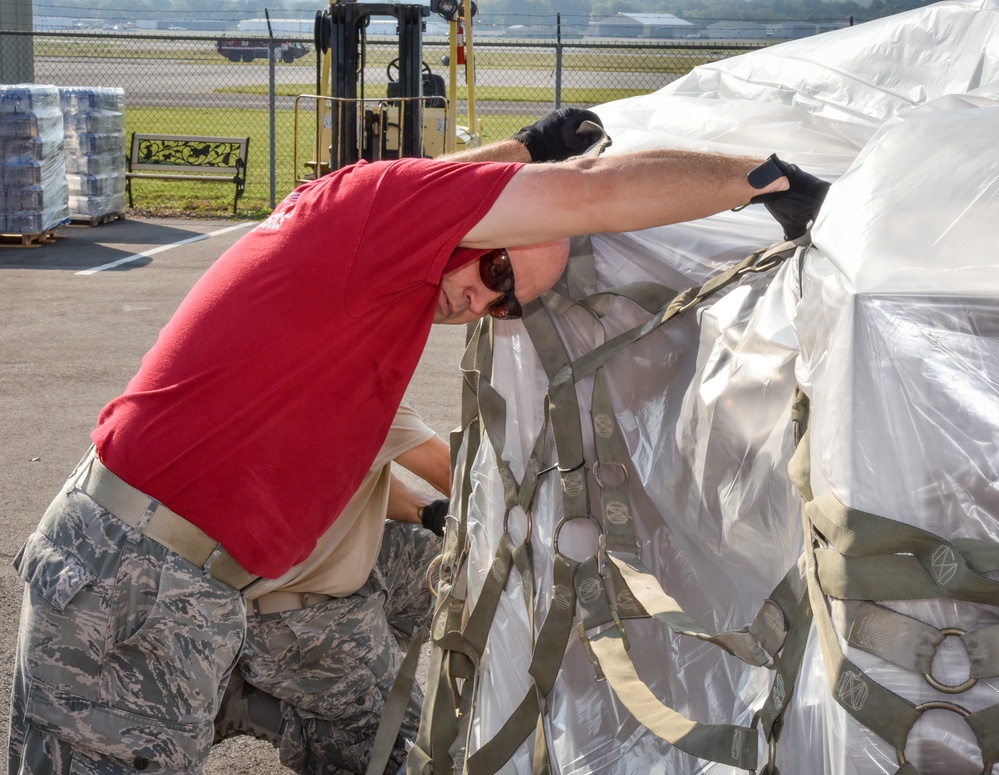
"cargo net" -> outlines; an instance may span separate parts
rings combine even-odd
[[[904,524],[850,509],[829,495],[812,498],[809,467],[808,397],[793,382],[793,354],[740,364],[740,344],[724,343],[725,333],[753,331],[767,305],[782,294],[800,294],[801,265],[809,249],[806,241],[782,243],[753,254],[698,286],[678,293],[657,282],[635,282],[598,292],[591,241],[574,241],[565,286],[524,310],[524,336],[509,337],[488,317],[473,333],[463,359],[463,423],[452,439],[456,468],[443,555],[432,570],[437,598],[430,632],[431,658],[421,726],[408,760],[409,773],[636,772],[656,761],[670,771],[777,773],[784,732],[810,635],[819,640],[831,699],[895,750],[900,775],[919,773],[904,751],[910,730],[927,710],[949,710],[973,731],[986,773],[996,757],[999,704],[972,711],[953,701],[914,703],[884,687],[845,657],[839,640],[922,677],[938,693],[961,693],[999,672],[998,627],[969,632],[938,628],[880,605],[878,601],[942,596],[996,606],[998,583],[982,575],[999,569],[999,553],[989,541],[950,541]],[[741,476],[756,482],[739,496],[746,524],[715,518],[724,484],[711,485],[706,470],[663,449],[643,449],[636,427],[648,423],[670,427],[670,401],[642,402],[644,418],[633,412],[636,372],[641,395],[670,392],[669,383],[646,385],[641,364],[675,360],[666,370],[707,392],[723,372],[730,386],[743,368],[757,371],[741,390],[757,389],[758,426],[773,427],[770,438],[751,440],[757,459],[716,473],[722,483]],[[495,368],[498,352],[522,351],[528,339],[544,369],[543,405],[525,408],[520,396],[531,376]],[[676,511],[705,518],[690,531],[700,540],[685,544],[684,530],[656,529],[640,517],[696,488],[703,503]],[[972,661],[969,679],[952,684],[932,672],[937,646],[949,639],[961,639]],[[692,595],[688,562],[718,568],[709,586]],[[688,458],[697,458],[690,419],[668,440]],[[703,330],[731,351],[727,364],[696,347]],[[770,571],[757,574],[725,547],[741,545]],[[624,380],[612,377],[618,355],[637,365]],[[633,309],[630,328],[607,311],[623,302]],[[715,433],[732,423],[721,402],[713,418]],[[751,467],[779,483],[762,493]],[[689,405],[710,398],[682,398],[688,416],[708,420]],[[523,442],[524,427],[536,428],[533,443]],[[777,508],[745,508],[754,498]],[[750,336],[755,353],[769,348]],[[674,595],[663,586],[678,579]]]

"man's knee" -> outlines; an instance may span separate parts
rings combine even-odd
[[[363,729],[346,729],[333,721],[302,713],[287,705],[279,750],[280,762],[301,775],[327,775],[332,772],[362,774],[366,772],[377,726]],[[400,736],[397,740],[385,772],[394,774],[402,766],[407,752],[405,740]]]

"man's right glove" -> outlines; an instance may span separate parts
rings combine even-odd
[[[562,161],[582,153],[606,136],[600,118],[592,111],[575,108],[561,108],[550,112],[531,125],[524,127],[512,136],[527,147],[533,162],[543,162]]]
[[[792,240],[805,234],[810,223],[814,220],[831,184],[801,170],[798,166],[782,161],[774,153],[768,160],[749,173],[748,179],[753,188],[763,188],[782,176],[786,176],[790,185],[789,190],[759,195],[750,200],[751,204],[764,203],[768,211],[783,228],[785,239]]]
[[[449,510],[449,500],[445,499],[439,499],[421,508],[419,513],[423,527],[433,532],[439,536],[443,536],[444,532],[445,521]]]

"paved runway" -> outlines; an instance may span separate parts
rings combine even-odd
[[[88,445],[88,435],[102,406],[122,390],[164,323],[203,271],[253,224],[228,221],[128,220],[93,226],[60,227],[57,242],[34,248],[0,247],[0,422],[4,440],[0,453],[4,475],[0,483],[0,708],[0,739],[6,740],[11,672],[22,588],[10,561]],[[464,344],[465,327],[436,327],[407,396],[431,427],[444,437],[459,422],[460,380],[458,366]],[[205,771],[209,775],[287,773],[268,744],[241,737],[216,748]]]
[[[202,41],[207,50],[193,57],[135,59],[110,56],[72,56],[72,46],[68,47],[68,56],[39,56],[34,63],[36,83],[51,83],[63,86],[120,86],[125,88],[128,107],[232,108],[266,110],[270,107],[267,93],[250,93],[269,84],[269,67],[266,61],[258,60],[253,63],[230,63],[215,54],[212,41]],[[651,92],[663,87],[678,77],[667,65],[670,61],[691,56],[681,50],[657,57],[655,52],[640,51],[633,54],[637,62],[635,71],[603,71],[566,69],[561,72],[561,88],[622,88]],[[477,71],[476,82],[479,87],[496,86],[555,89],[556,75],[553,56],[551,67],[533,69],[483,68]],[[304,64],[315,60],[310,56],[293,66],[276,63],[274,73],[277,88],[293,84],[305,92],[314,91],[315,68]],[[505,113],[540,114],[549,103],[479,101],[477,111],[484,114]],[[382,94],[387,77],[384,66],[368,66],[363,77],[369,95]],[[291,96],[276,96],[275,106],[282,110],[294,110],[295,98]],[[439,65],[435,54],[429,53],[425,58],[433,71],[446,77],[446,69]],[[502,56],[504,51],[517,52],[512,48],[500,50],[495,56]],[[624,57],[628,53],[615,51],[615,56]]]

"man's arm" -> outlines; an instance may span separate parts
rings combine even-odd
[[[448,445],[438,436],[434,435],[426,441],[406,451],[395,457],[394,461],[428,483],[439,492],[447,496],[450,491],[450,454]]]
[[[626,232],[697,219],[747,204],[754,196],[788,189],[787,177],[779,177],[760,190],[752,186],[746,176],[765,159],[677,150],[653,150],[619,155],[571,159],[562,163],[524,166],[515,174],[486,215],[467,233],[461,245],[480,248],[529,245],[582,234],[602,232]]]
[[[390,480],[388,501],[386,513],[386,518],[399,522],[421,524],[421,509],[433,502],[433,498],[411,488],[392,473]]]
[[[390,485],[386,517],[401,522],[420,524],[439,535],[443,534],[444,520],[447,513],[448,501],[444,499],[435,500],[430,497],[410,488],[393,474]],[[450,490],[450,455],[448,445],[435,435],[423,443],[397,456],[395,461],[437,489],[442,494],[448,497]]]
[[[533,161],[526,146],[513,138],[508,138],[480,146],[436,157],[441,160],[463,162],[518,162],[528,164]]]
[[[562,161],[582,153],[599,141],[609,142],[598,115],[592,111],[570,107],[550,111],[532,124],[521,128],[513,137],[483,146],[438,157],[450,161],[477,162],[491,161],[500,162],[553,162]]]

